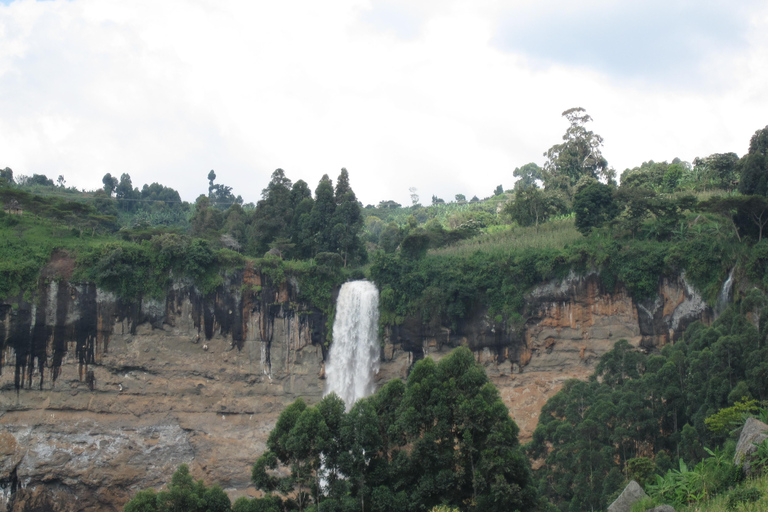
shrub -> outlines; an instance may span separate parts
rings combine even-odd
[[[761,491],[753,487],[740,487],[730,492],[728,496],[727,508],[732,510],[742,504],[758,502],[761,499],[762,495]]]

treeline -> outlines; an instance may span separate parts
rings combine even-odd
[[[362,209],[349,182],[349,175],[346,169],[342,169],[335,186],[328,175],[324,175],[315,189],[314,198],[306,182],[302,180],[292,183],[281,168],[272,173],[271,181],[262,192],[262,198],[252,209],[244,209],[237,203],[231,205],[226,211],[222,211],[214,198],[202,196],[197,200],[191,220],[191,234],[198,237],[211,238],[221,237],[225,245],[251,256],[262,256],[269,251],[291,259],[310,259],[321,253],[336,253],[341,255],[344,265],[364,263],[368,257],[364,245],[359,235],[363,225]]]
[[[597,227],[608,226],[620,235],[665,237],[680,227],[681,213],[698,202],[701,210],[725,215],[740,234],[746,232],[758,242],[762,237],[762,232],[768,221],[768,127],[757,131],[751,139],[748,153],[741,158],[734,153],[716,154],[694,159],[693,165],[675,158],[671,163],[650,161],[622,173],[619,187],[615,180],[615,173],[601,154],[602,138],[587,129],[586,124],[592,120],[581,108],[563,112],[570,124],[561,144],[554,145],[546,154],[547,160],[543,168],[531,163],[514,170],[516,178],[513,200],[504,209],[519,225],[538,225],[555,215],[574,213],[577,227],[585,236]],[[703,193],[716,194],[710,201],[698,201],[694,195]]]
[[[768,127],[755,133],[747,155],[717,154],[695,159],[693,165],[674,159],[671,164],[650,162],[623,172],[621,186],[614,181],[616,174],[601,154],[602,138],[588,129],[590,118],[582,108],[563,112],[569,124],[562,142],[548,149],[543,167],[531,163],[514,170],[515,189],[504,192],[500,185],[489,199],[474,201],[457,194],[455,202],[447,204],[435,196],[431,206],[422,207],[414,188],[410,208],[388,201],[363,208],[351,188],[347,171],[343,168],[335,183],[325,174],[313,192],[302,179],[293,183],[281,169],[276,169],[257,204],[245,203],[211,171],[208,175],[208,192],[191,205],[181,201],[176,191],[157,183],[134,188],[129,175],[104,175],[102,190],[77,196],[73,191],[39,174],[15,184],[11,169],[3,169],[0,184],[4,194],[20,194],[46,187],[71,195],[76,204],[66,205],[61,197],[55,209],[36,209],[32,199],[25,202],[23,209],[57,225],[76,228],[79,237],[116,234],[120,244],[163,245],[168,241],[151,239],[173,233],[185,240],[176,246],[190,246],[193,239],[205,240],[212,251],[228,250],[249,258],[261,258],[268,254],[288,260],[309,260],[334,254],[341,258],[341,267],[359,268],[372,258],[370,273],[384,291],[385,322],[392,323],[410,314],[454,325],[478,307],[486,307],[502,322],[515,322],[522,311],[522,297],[535,281],[559,276],[571,269],[598,269],[609,291],[622,282],[637,299],[649,296],[661,275],[684,271],[711,302],[730,268],[761,244],[768,219],[766,192]],[[149,258],[138,257],[133,268],[138,272]],[[541,264],[526,263],[540,256]],[[25,230],[15,228],[23,239]]]
[[[77,264],[73,278],[89,280],[123,297],[133,299],[143,296],[162,296],[170,279],[189,277],[206,294],[223,282],[224,273],[245,266],[247,256],[254,267],[269,273],[279,285],[288,274],[304,276],[307,283],[302,294],[323,311],[330,311],[332,288],[345,279],[341,267],[356,267],[367,260],[367,253],[360,233],[363,223],[360,206],[350,185],[348,172],[343,168],[335,187],[326,174],[313,195],[304,181],[292,184],[281,169],[276,170],[257,205],[242,205],[242,199],[233,195],[230,187],[215,183],[215,172],[209,172],[209,195],[200,196],[193,206],[181,201],[177,191],[156,183],[138,188],[133,186],[130,175],[124,173],[119,180],[108,174],[103,177],[103,188],[91,193],[81,192],[56,185],[42,175],[27,179],[14,178],[12,170],[5,168],[0,177],[0,200],[4,204],[0,216],[0,230],[4,235],[0,244],[0,296],[13,302],[32,290],[40,270],[55,251],[65,251]]]
[[[383,237],[383,251],[374,253],[370,274],[382,290],[383,322],[398,323],[409,315],[453,327],[480,309],[487,310],[500,328],[513,327],[523,313],[525,293],[537,283],[566,275],[569,270],[582,271],[597,270],[607,291],[614,291],[617,285],[624,285],[635,299],[643,300],[655,294],[661,277],[679,275],[682,271],[712,306],[729,271],[736,265],[761,274],[756,283],[764,290],[763,272],[755,269],[766,249],[764,238],[768,217],[768,199],[764,185],[768,176],[768,126],[753,135],[748,154],[739,159],[735,154],[717,154],[695,159],[693,166],[675,159],[671,164],[649,162],[623,173],[620,187],[613,180],[615,174],[600,153],[601,138],[584,127],[590,119],[580,108],[564,112],[571,124],[562,142],[549,150],[544,168],[532,163],[515,170],[517,181],[503,210],[513,221],[512,228],[478,230],[464,243],[460,228],[448,236],[454,249],[437,250],[446,238],[438,225],[428,223],[426,229],[413,225],[397,243],[398,251]],[[583,236],[575,238],[569,231],[573,226]]]

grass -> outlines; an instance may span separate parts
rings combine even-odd
[[[413,215],[421,225],[432,219],[438,219],[444,227],[449,227],[450,219],[455,216],[475,212],[483,212],[495,214],[496,210],[496,202],[488,200],[472,203],[462,203],[452,202],[434,205],[411,207],[406,206],[399,208],[376,208],[363,210],[363,217],[375,216],[380,219],[385,223],[393,222],[401,226],[407,224],[409,217]]]
[[[734,511],[741,512],[755,512],[768,510],[768,474],[763,476],[743,482],[739,487],[740,489],[753,488],[757,489],[762,494],[758,501],[751,503],[744,503],[738,504],[732,508],[729,508],[729,499],[733,491],[721,494],[711,499],[701,503],[691,505],[677,509],[680,512],[730,512]]]
[[[56,224],[26,213],[20,216],[3,214],[0,218],[0,298],[18,297],[22,293],[30,291],[34,286],[40,271],[48,262],[52,254],[57,250],[64,250],[74,255],[83,250],[100,246],[113,237],[97,234],[91,237],[90,232],[67,228],[64,224]]]
[[[494,226],[485,233],[471,239],[465,240],[451,246],[429,251],[429,255],[468,257],[479,251],[501,257],[510,256],[523,249],[561,249],[577,241],[583,239],[583,235],[575,228],[574,216],[564,218],[547,222],[535,227],[503,226]]]

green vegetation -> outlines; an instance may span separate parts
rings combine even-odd
[[[157,492],[152,488],[138,492],[124,507],[124,512],[173,512],[177,511],[192,512],[226,512],[231,510],[231,502],[220,486],[206,487],[202,480],[195,482],[189,474],[189,467],[183,463],[173,475],[171,482],[166,491]]]
[[[711,326],[692,325],[682,340],[657,352],[639,353],[622,341],[603,358],[590,382],[570,382],[545,405],[528,454],[547,462],[537,473],[540,491],[560,510],[604,508],[631,473],[661,498],[681,504],[719,495],[727,506],[746,509],[765,497],[739,487],[725,498],[737,479],[726,461],[730,436],[748,414],[764,414],[768,377],[768,126],[754,133],[746,156],[718,152],[692,161],[648,162],[622,172],[620,185],[601,152],[603,139],[587,128],[591,119],[582,108],[564,111],[568,126],[561,142],[551,146],[541,167],[532,162],[514,170],[515,188],[506,192],[499,185],[487,200],[456,194],[452,203],[434,196],[430,206],[421,206],[415,188],[408,208],[389,200],[365,208],[358,202],[344,168],[334,183],[326,174],[312,191],[305,181],[292,182],[282,169],[276,169],[257,203],[246,203],[210,171],[207,193],[189,205],[172,189],[156,183],[135,188],[129,175],[103,176],[101,189],[89,193],[66,187],[64,177],[15,176],[9,168],[0,170],[0,297],[13,303],[29,299],[44,277],[87,280],[124,298],[162,297],[172,280],[183,279],[205,294],[216,291],[233,273],[255,270],[267,278],[266,287],[297,281],[300,299],[316,306],[332,321],[334,292],[345,279],[368,276],[380,286],[381,324],[394,325],[413,317],[426,325],[456,328],[478,313],[487,314],[500,330],[515,331],[525,322],[526,294],[543,282],[596,271],[606,292],[624,289],[638,302],[656,297],[662,278],[683,275],[713,307],[725,280],[732,275],[738,291],[734,305]],[[282,492],[285,499],[234,504],[237,511],[340,506],[424,510],[446,503],[461,509],[499,509],[499,496],[533,504],[527,472],[517,456],[515,427],[506,425],[489,437],[452,422],[467,411],[438,405],[447,399],[475,400],[439,387],[442,365],[417,364],[406,387],[391,384],[346,414],[329,398],[316,407],[293,404],[267,454],[255,479],[266,489]],[[501,415],[483,381],[477,410],[489,412],[478,423]],[[327,493],[319,488],[321,452],[332,472]],[[286,479],[267,470],[281,464],[293,475]],[[498,468],[507,460],[514,460],[510,476]],[[51,260],[67,263],[43,274]],[[496,444],[501,438],[512,447],[509,454]],[[503,474],[500,481],[485,480],[488,474]],[[768,447],[757,453],[768,460]]]
[[[745,481],[735,488],[694,503],[679,506],[674,509],[680,512],[729,512],[733,511],[756,512],[768,509],[768,476],[763,476]],[[664,502],[656,498],[648,498],[637,503],[632,507],[632,512],[643,512]]]
[[[635,350],[623,339],[611,351],[603,356],[589,382],[571,381],[545,405],[528,451],[533,458],[545,458],[546,463],[539,472],[541,491],[565,511],[570,507],[605,508],[630,471],[648,482],[651,472],[659,474],[657,482],[650,489],[668,502],[686,503],[699,500],[733,486],[739,480],[731,464],[733,447],[712,451],[705,447],[719,445],[728,441],[734,411],[743,419],[743,412],[757,412],[750,399],[765,401],[768,397],[768,349],[764,324],[759,330],[742,314],[731,307],[710,328],[694,323],[686,332],[683,340],[663,348],[660,354],[647,355]],[[679,460],[679,469],[673,469],[672,460]]]
[[[528,465],[518,445],[516,426],[494,387],[467,348],[459,348],[436,364],[432,359],[419,360],[406,381],[392,380],[371,397],[359,400],[347,413],[343,402],[333,393],[312,408],[299,399],[283,411],[267,442],[268,450],[254,464],[252,478],[255,485],[265,492],[283,494],[286,509],[390,512],[427,510],[444,504],[464,511],[473,510],[485,511],[532,510],[539,504]]]
[[[275,172],[258,205],[242,208],[242,198],[232,196],[231,187],[214,183],[215,172],[209,173],[209,196],[201,196],[193,207],[181,201],[176,191],[155,183],[140,189],[133,187],[129,174],[123,174],[119,180],[108,174],[102,179],[103,189],[88,193],[56,186],[44,176],[15,177],[7,167],[0,178],[0,201],[5,205],[0,215],[0,296],[13,303],[30,298],[30,292],[36,288],[41,271],[55,253],[68,261],[66,275],[53,276],[90,281],[127,299],[146,297],[162,298],[173,279],[187,279],[206,295],[224,283],[227,275],[249,266],[264,273],[274,285],[283,284],[288,277],[296,277],[302,282],[300,296],[332,316],[332,292],[347,278],[361,273],[352,267],[342,270],[349,263],[361,263],[367,258],[359,232],[362,226],[361,210],[350,187],[347,172],[343,168],[335,193],[327,176],[320,182],[321,202],[314,201],[306,184],[301,181],[292,186],[280,168]]]

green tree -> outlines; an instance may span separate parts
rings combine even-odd
[[[468,348],[459,348],[436,364],[431,358],[420,361],[413,367],[406,384],[396,380],[384,385],[374,396],[358,401],[346,414],[337,396],[325,397],[317,407],[309,408],[301,401],[295,402],[282,413],[267,443],[269,450],[255,463],[252,475],[255,486],[268,492],[277,491],[302,497],[302,488],[312,487],[318,510],[410,512],[423,511],[442,504],[457,506],[466,511],[533,510],[539,502],[527,462],[520,451],[517,438],[518,429],[494,388]],[[323,492],[317,487],[320,453],[324,454],[323,472],[327,486]],[[285,478],[274,472],[281,464],[290,467],[291,475]]]
[[[289,238],[289,228],[293,222],[294,206],[291,195],[292,182],[286,176],[283,170],[278,167],[272,174],[269,184],[262,191],[262,199],[257,203],[252,222],[253,226],[252,235],[255,239],[251,241],[253,254],[261,256],[270,249],[270,245],[278,238]]]
[[[543,489],[560,509],[604,509],[610,496],[619,489],[616,482],[613,487],[602,484],[611,480],[611,474],[629,467],[629,461],[653,454],[659,471],[669,468],[670,459],[683,457],[687,463],[694,464],[706,455],[703,446],[711,446],[724,439],[724,435],[708,429],[705,419],[730,404],[735,395],[747,391],[757,396],[764,386],[759,370],[763,357],[756,328],[733,308],[729,308],[709,327],[695,323],[687,330],[683,339],[663,348],[660,355],[647,356],[633,349],[621,339],[612,351],[604,355],[589,382],[570,381],[544,406],[529,449],[530,456],[544,458],[545,463],[539,473]]]
[[[118,208],[123,211],[132,212],[138,209],[139,205],[140,193],[138,189],[133,187],[132,181],[130,175],[126,173],[123,173],[120,178],[119,182],[115,188],[115,194],[117,201]]]
[[[13,172],[11,168],[7,167],[0,170],[0,185],[5,186],[9,186],[14,184]]]
[[[614,198],[614,189],[610,186],[596,181],[583,187],[575,194],[574,201],[575,223],[576,227],[582,234],[587,235],[593,228],[601,226],[616,217],[618,213],[618,207]]]
[[[737,170],[739,159],[736,153],[731,152],[722,154],[716,153],[703,158],[696,158],[693,160],[694,170],[701,181],[711,188],[717,188],[725,190],[731,190],[739,178]]]
[[[339,462],[339,467],[341,474],[349,476],[352,485],[351,492],[356,494],[360,503],[360,510],[370,510],[372,498],[371,480],[376,478],[369,474],[376,469],[376,465],[372,465],[373,460],[380,452],[382,448],[382,440],[379,429],[379,423],[376,411],[370,399],[364,399],[358,401],[347,414],[345,414],[339,427],[341,432],[340,441],[346,449],[340,453]]]
[[[212,207],[208,197],[202,195],[197,198],[193,215],[190,221],[191,227],[191,234],[194,236],[212,239],[218,239],[220,235],[219,231],[222,227],[224,222],[224,218],[221,211]]]
[[[215,184],[216,174],[212,169],[208,174],[209,186],[209,192],[208,197],[210,200],[213,207],[223,211],[230,207],[233,204],[242,204],[243,200],[241,196],[235,197],[232,191],[232,187],[221,184]]]
[[[345,267],[349,259],[356,262],[365,261],[365,249],[359,235],[363,225],[362,208],[349,184],[349,177],[346,169],[342,168],[338,178],[335,194],[335,201],[336,205],[331,221],[333,225],[332,234],[335,244],[343,258]]]
[[[422,228],[416,228],[403,238],[400,244],[403,257],[411,259],[419,259],[425,255],[430,245],[430,235]]]
[[[278,497],[268,495],[262,498],[257,498],[251,499],[244,497],[238,498],[232,506],[232,512],[283,512],[282,504]]]
[[[327,175],[323,175],[315,191],[315,201],[307,224],[312,235],[313,245],[313,255],[319,252],[337,252],[338,246],[332,235],[334,225],[333,218],[336,208],[336,204],[333,185],[331,180]]]
[[[331,436],[322,414],[316,407],[307,407],[302,399],[298,399],[284,410],[269,437],[267,443],[268,451],[259,458],[252,471],[252,480],[257,487],[267,492],[278,491],[285,495],[294,494],[300,511],[308,506],[311,498],[317,504],[319,500],[321,471],[321,455],[323,451],[330,448],[328,444]],[[290,469],[290,477],[279,477],[270,475],[268,471],[278,468],[278,462]]]
[[[678,187],[683,177],[684,171],[683,167],[678,164],[671,164],[664,175],[662,183],[663,187],[666,192],[674,192]]]
[[[537,226],[541,223],[546,221],[552,215],[560,212],[565,209],[563,202],[559,200],[555,194],[539,189],[535,184],[528,187],[517,190],[513,201],[506,204],[504,210],[511,218],[521,226],[529,226],[533,225]]]
[[[740,175],[739,190],[742,194],[751,195],[760,195],[764,196],[768,195],[768,125],[760,130],[756,131],[750,141],[749,151],[739,162],[738,167],[738,171]]]
[[[615,171],[610,168],[600,149],[603,144],[602,137],[587,129],[586,124],[592,120],[582,107],[568,109],[562,114],[568,121],[570,125],[563,137],[563,143],[552,146],[544,155],[547,159],[542,170],[542,177],[546,188],[563,190],[569,197],[573,197],[573,189],[580,179],[585,176],[610,181],[614,179]]]
[[[750,196],[714,196],[701,203],[701,207],[705,210],[723,215],[729,219],[737,237],[740,242],[743,235],[750,233],[750,228],[754,226],[752,234],[757,236],[757,241],[762,240],[763,231],[768,223],[768,199],[764,196],[752,195]]]
[[[182,464],[173,475],[168,489],[157,493],[152,488],[137,493],[124,507],[125,512],[226,512],[231,510],[231,503],[225,492],[218,486],[207,488],[202,480],[195,482],[189,473],[189,469],[186,464]]]
[[[399,246],[402,239],[402,234],[396,223],[390,222],[384,229],[381,234],[380,241],[380,245],[386,253],[394,253],[398,246]]]
[[[34,174],[26,180],[26,185],[34,185],[46,187],[53,187],[54,183],[52,179],[48,179],[46,175],[38,174]]]
[[[298,180],[293,186],[291,190],[290,202],[293,210],[293,214],[291,218],[289,230],[291,242],[294,248],[293,253],[295,257],[307,259],[313,256],[313,239],[310,229],[311,214],[314,206],[314,201],[310,190],[306,182],[302,180]]]
[[[119,182],[117,178],[112,176],[110,173],[106,173],[102,179],[103,189],[106,194],[111,197],[115,190]]]
[[[496,196],[500,195],[504,193],[504,190],[501,184],[497,186],[494,191],[494,196]]]
[[[664,178],[669,169],[669,165],[666,161],[662,162],[655,162],[652,160],[644,162],[638,167],[627,169],[621,174],[620,180],[622,189],[643,189],[656,192],[661,192],[664,185]]]
[[[538,186],[537,182],[543,181],[542,169],[536,163],[528,163],[521,167],[517,168],[513,171],[513,176],[517,179],[514,185],[514,191],[521,191],[533,186]]]
[[[158,512],[157,494],[154,489],[150,488],[150,489],[139,491],[124,507],[124,512]]]

